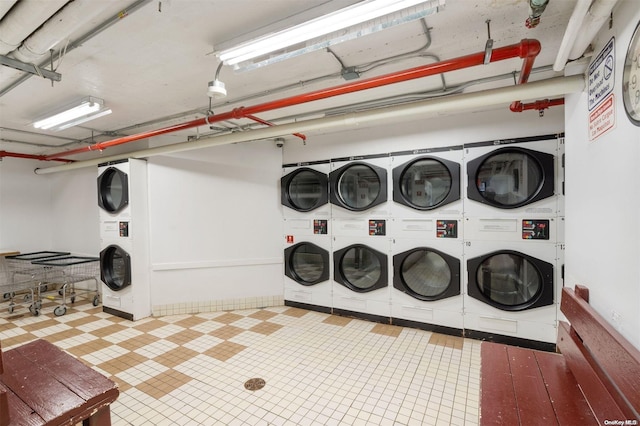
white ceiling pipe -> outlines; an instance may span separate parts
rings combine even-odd
[[[58,44],[77,30],[88,21],[90,21],[103,12],[110,4],[105,1],[97,2],[93,0],[75,0],[68,4],[49,19],[33,34],[26,39],[19,48],[13,51],[9,56],[26,63],[30,63],[38,60],[45,56],[49,55],[49,50]]]
[[[591,0],[578,0],[570,18],[553,66],[554,71],[559,72],[563,70],[567,61],[576,39],[577,35],[581,30],[581,27],[586,14],[591,4]]]
[[[576,75],[569,77],[561,77],[529,83],[477,92],[455,95],[366,111],[308,120],[300,122],[279,125],[251,131],[234,133],[221,136],[213,136],[193,141],[171,144],[143,150],[45,168],[34,169],[36,174],[47,174],[94,166],[101,163],[129,158],[143,158],[236,143],[287,136],[297,132],[306,132],[330,129],[334,130],[345,129],[365,125],[374,125],[384,120],[405,121],[428,115],[434,116],[480,109],[493,106],[510,104],[514,99],[537,99],[561,96],[569,93],[580,92],[585,88],[584,75]]]
[[[585,52],[601,28],[604,22],[608,20],[612,11],[618,0],[596,0],[589,9],[584,19],[582,24],[569,55],[569,59],[576,59],[581,57]]]
[[[27,37],[62,7],[66,4],[68,0],[49,0],[45,1],[35,0],[21,0],[6,14],[0,22],[0,55],[4,55],[16,49],[22,42]]]
[[[0,21],[4,16],[13,6],[17,1],[18,0],[8,0],[4,1],[0,1]]]

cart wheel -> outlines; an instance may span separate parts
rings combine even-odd
[[[29,311],[31,312],[33,316],[39,316],[40,312],[40,311],[36,306],[32,305],[29,306]]]
[[[15,296],[15,293],[11,292],[8,292],[3,294],[3,298],[4,300],[11,299]]]
[[[70,300],[72,304],[75,303],[75,295],[73,296],[71,296]]]
[[[46,284],[41,286],[41,290],[42,292],[46,292],[48,291],[48,287]]]
[[[8,309],[8,311],[10,314],[14,312],[14,306],[9,306]]]
[[[98,295],[96,295],[95,297],[94,295],[93,302],[93,306],[98,306],[100,302],[100,299]]]
[[[58,290],[59,297],[60,296],[64,295],[63,294],[63,292],[61,288],[60,290]]]
[[[24,302],[28,302],[31,301],[31,294],[27,293],[29,294],[25,294],[24,298]]]
[[[57,316],[61,316],[65,315],[66,311],[67,310],[65,306],[59,306],[54,309],[54,314]]]

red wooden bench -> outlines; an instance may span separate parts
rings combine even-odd
[[[640,352],[602,318],[589,304],[589,292],[585,286],[576,286],[576,291],[564,287],[561,302],[561,310],[571,324],[560,321],[556,349],[561,353],[552,353],[487,342],[482,342],[481,355],[480,421],[481,425],[596,425],[640,425]]]
[[[80,422],[85,426],[106,426],[111,424],[110,411],[110,404],[117,399],[119,392],[115,383],[59,349],[45,340],[37,340],[2,353],[0,348],[0,426],[15,425],[75,425]]]

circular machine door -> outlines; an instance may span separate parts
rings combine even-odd
[[[393,256],[394,273],[393,282],[393,287],[419,300],[428,301],[440,300],[460,294],[460,260],[437,250],[425,247],[418,247]]]
[[[312,243],[306,242],[301,242],[285,249],[284,253],[285,271],[285,275],[302,285],[309,286],[325,281],[329,279],[329,252],[326,250]]]
[[[468,260],[468,272],[469,276],[468,291],[469,296],[502,310],[509,311],[517,311],[552,305],[554,301],[553,290],[553,265],[551,264],[516,251],[506,250],[502,250]]]
[[[128,193],[128,179],[127,174],[118,169],[113,167],[109,167],[97,178],[98,194],[98,204],[101,208],[110,213],[117,213],[127,205],[129,200]]]
[[[100,251],[100,269],[101,279],[112,291],[119,291],[131,285],[131,262],[130,255],[120,247],[116,245],[111,245]]]
[[[281,179],[281,204],[297,211],[306,212],[311,211],[323,205],[328,203],[328,176],[325,174],[310,168],[301,168],[288,174]]]
[[[467,166],[468,190],[468,198],[483,203],[491,205],[498,208],[507,209],[520,207],[554,195],[554,155],[517,147],[506,147],[494,151],[469,162]]]
[[[331,203],[352,211],[363,211],[387,201],[387,173],[385,169],[363,162],[355,162],[346,165],[330,173],[329,177],[331,186],[330,201]]]
[[[359,293],[363,293],[386,287],[388,283],[388,278],[387,255],[362,244],[354,244],[334,252],[334,280],[352,290]]]
[[[424,156],[405,163],[393,169],[393,200],[399,203],[418,210],[430,210],[447,204],[460,199],[460,165],[454,162],[429,156]]]

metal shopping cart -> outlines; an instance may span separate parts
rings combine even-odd
[[[61,284],[58,294],[61,296],[61,304],[54,309],[55,316],[63,316],[67,311],[66,302],[68,293],[71,303],[75,303],[76,295],[77,292],[95,293],[92,300],[93,306],[98,306],[101,300],[99,282],[97,277],[99,274],[99,257],[69,256],[50,258],[38,261],[34,261],[32,264],[47,268],[47,280]],[[75,284],[87,281],[94,281],[95,285],[95,290],[85,289],[77,290]],[[47,299],[54,300],[56,296],[45,296]]]
[[[48,278],[49,268],[32,263],[35,261],[51,259],[57,257],[70,255],[70,252],[50,251],[40,251],[8,256],[4,257],[7,268],[2,277],[2,296],[4,301],[9,300],[9,312],[12,313],[17,301],[21,296],[24,303],[31,303],[29,309],[33,315],[39,315],[41,304],[41,293],[48,291],[51,283]]]

